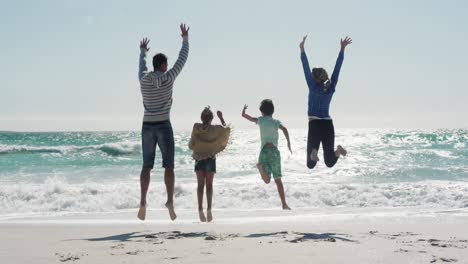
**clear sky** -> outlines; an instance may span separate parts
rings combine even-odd
[[[307,89],[300,62],[298,45],[303,35],[308,34],[306,49],[311,66],[324,66],[330,73],[338,54],[340,37],[351,35],[354,43],[347,48],[340,78],[330,111],[336,127],[388,127],[405,128],[448,127],[468,127],[468,88],[466,84],[468,51],[468,1],[403,1],[260,1],[246,0],[224,1],[145,1],[45,0],[41,1],[2,1],[0,12],[0,90],[0,130],[139,130],[142,118],[143,108],[137,79],[139,42],[142,37],[150,38],[150,56],[157,52],[164,52],[169,58],[170,66],[175,60],[182,44],[178,24],[185,21],[190,27],[190,52],[187,64],[174,86],[174,101],[171,119],[177,128],[188,128],[198,119],[203,106],[224,110],[227,121],[240,128],[253,126],[240,118],[242,106],[249,103],[251,115],[259,115],[258,104],[263,98],[272,98],[276,106],[275,116],[292,128],[306,127]]]

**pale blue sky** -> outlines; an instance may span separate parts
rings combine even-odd
[[[355,42],[347,49],[337,89],[330,111],[337,127],[468,127],[468,118],[466,74],[468,53],[468,5],[465,1],[248,1],[130,1],[47,0],[41,1],[2,1],[0,12],[0,72],[0,130],[76,130],[139,129],[143,110],[137,77],[139,40],[146,35],[150,40],[150,56],[159,51],[167,54],[171,65],[176,58],[181,45],[179,22],[190,24],[190,54],[187,64],[174,86],[173,122],[177,128],[191,127],[205,104],[225,111],[226,119],[238,127],[252,127],[239,116],[244,103],[250,104],[250,114],[258,114],[258,103],[265,98],[272,98],[276,106],[275,116],[291,127],[306,127],[307,87],[302,73],[298,44],[304,34],[310,34],[305,48],[312,66],[322,66],[331,71],[338,53],[340,36],[350,35]]]

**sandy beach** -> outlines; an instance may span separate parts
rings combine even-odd
[[[171,223],[165,219],[165,210],[151,210],[149,216],[151,220],[142,223],[132,219],[132,213],[99,215],[76,215],[42,218],[5,219],[0,222],[1,241],[0,258],[1,263],[169,263],[288,263],[292,261],[301,263],[468,263],[468,244],[467,211],[401,212],[394,210],[377,213],[370,210],[360,211],[339,210],[315,212],[312,210],[300,209],[292,212],[285,212],[273,210],[236,212],[216,211],[217,221],[207,224],[198,223],[191,211],[180,210],[178,221]],[[232,218],[233,213],[238,213],[239,217]]]
[[[466,87],[468,48],[468,1],[145,1],[42,1],[3,1],[1,7],[0,84],[0,264],[96,264],[144,263],[289,264],[396,264],[443,263],[468,264],[468,91]]]

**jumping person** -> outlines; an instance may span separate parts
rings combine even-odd
[[[311,72],[306,54],[304,50],[304,45],[307,35],[305,35],[300,45],[301,57],[305,78],[309,89],[308,102],[308,115],[309,119],[307,145],[307,167],[311,169],[314,168],[319,160],[318,156],[318,152],[321,142],[323,146],[323,152],[325,163],[327,167],[333,167],[336,163],[340,156],[346,156],[347,152],[342,146],[338,145],[336,150],[334,149],[335,133],[332,119],[329,114],[329,108],[337,83],[339,74],[344,58],[344,53],[346,46],[352,43],[352,39],[347,36],[341,40],[341,48],[330,80],[327,73],[324,68],[313,68]]]
[[[212,211],[213,181],[216,170],[216,155],[225,149],[228,144],[231,128],[226,125],[221,111],[217,111],[217,115],[222,125],[212,125],[213,113],[208,106],[201,112],[201,119],[202,123],[195,123],[192,131],[191,138],[189,142],[189,147],[193,152],[192,156],[195,161],[195,168],[194,168],[197,178],[198,185],[197,189],[198,207],[199,217],[201,222],[211,222],[213,218]],[[203,210],[203,197],[205,185],[206,185],[207,211],[206,217]]]
[[[172,100],[173,84],[176,78],[181,71],[187,59],[189,50],[188,34],[189,30],[185,24],[181,24],[180,29],[183,40],[181,49],[177,60],[172,68],[168,70],[167,57],[161,53],[156,54],[152,61],[154,72],[147,72],[146,59],[146,55],[149,50],[148,44],[149,40],[145,37],[140,43],[140,47],[139,70],[138,74],[143,100],[144,109],[145,109],[141,134],[142,138],[142,144],[143,164],[140,176],[140,182],[141,194],[140,207],[137,217],[141,220],[145,220],[147,202],[146,198],[150,180],[150,173],[154,165],[156,145],[158,145],[162,155],[162,167],[165,168],[164,178],[167,194],[167,200],[165,205],[168,209],[171,220],[175,220],[176,216],[173,199],[175,178],[174,171],[174,155],[175,150],[172,126],[170,120],[170,112],[172,104]]]
[[[288,148],[292,153],[288,130],[280,121],[273,118],[274,108],[274,103],[270,99],[266,99],[261,102],[259,109],[262,115],[258,118],[250,116],[246,113],[247,105],[245,105],[242,111],[242,117],[257,124],[260,128],[261,142],[261,151],[258,160],[257,167],[263,181],[267,184],[269,184],[271,180],[271,176],[273,176],[282,205],[283,210],[290,210],[290,207],[287,205],[282,181],[281,158],[278,148],[278,129],[282,130],[287,141]]]

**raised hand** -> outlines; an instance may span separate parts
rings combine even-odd
[[[140,42],[140,48],[144,48],[147,51],[149,51],[149,49],[148,45],[150,41],[149,39],[145,38],[143,38]]]
[[[186,27],[186,25],[182,23],[180,26],[181,34],[182,37],[184,37],[188,36],[188,34],[190,27]]]
[[[223,126],[226,126],[225,120],[224,120],[222,112],[218,110],[217,113],[217,115],[221,122]]]
[[[303,39],[299,46],[302,52],[304,51],[304,46],[307,36],[306,34],[303,38]]]
[[[343,40],[342,38],[340,42],[341,46],[341,51],[344,51],[347,45],[352,44],[352,39],[350,37],[346,36]]]
[[[249,105],[245,104],[242,111],[242,117],[243,117],[252,122],[257,123],[258,121],[258,119],[250,116],[251,115],[249,115],[245,113],[247,108],[249,107],[247,106]]]

